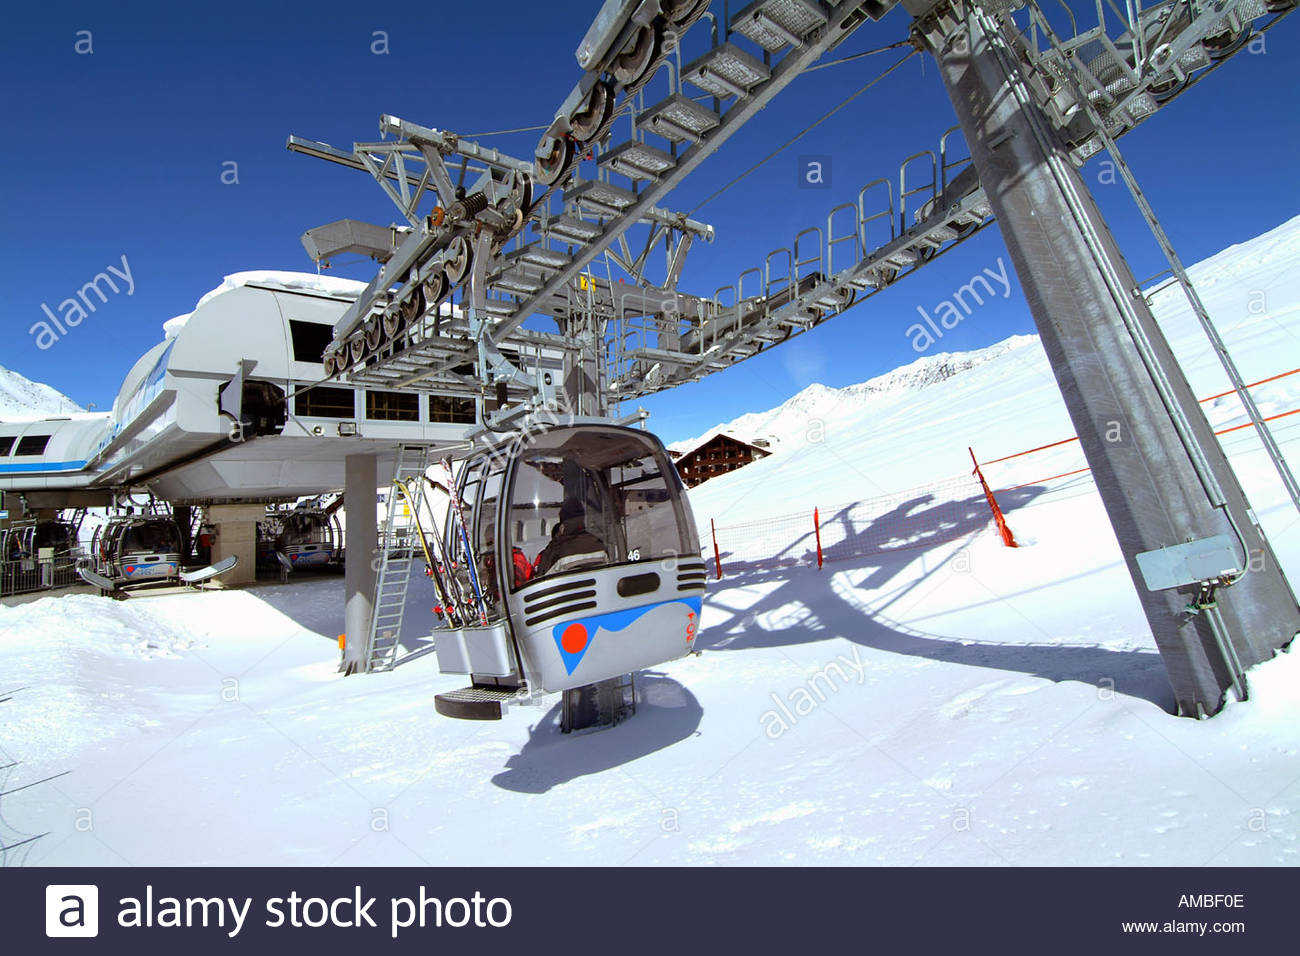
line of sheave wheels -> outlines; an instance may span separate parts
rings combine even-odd
[[[1277,15],[1295,8],[1298,0],[1261,0],[1252,12],[1248,3],[1238,14],[1239,21],[1224,17],[1222,29],[1201,39],[1200,44],[1210,61],[1216,62],[1235,54],[1253,35],[1253,20],[1266,12]],[[1195,70],[1172,69],[1175,64],[1169,62],[1170,69],[1149,86],[1151,96],[1158,103],[1166,102],[1186,88]],[[1168,31],[1166,21],[1170,15],[1186,20],[1190,18],[1186,7],[1159,8],[1156,16],[1142,26],[1146,41],[1152,44]],[[1112,84],[1124,82],[1126,76],[1118,66],[1113,66],[1108,70],[1099,71],[1099,79],[1109,88]],[[1156,48],[1152,60],[1160,63],[1160,48]]]
[[[494,253],[522,227],[532,199],[532,182],[527,174],[512,171],[506,183],[497,185],[498,197],[495,202],[483,191],[459,198],[445,208],[437,207],[426,217],[428,230],[459,231],[430,263],[413,266],[395,301],[382,311],[371,315],[358,331],[345,343],[327,350],[323,357],[325,376],[329,377],[355,366],[390,342],[398,339],[427,313],[437,314],[439,306],[470,273],[472,263],[471,226],[492,231],[494,239],[492,249]]]
[[[543,135],[535,151],[535,172],[539,181],[549,186],[561,181],[577,159],[585,154],[590,146],[604,138],[615,117],[616,100],[621,92],[625,103],[645,85],[675,48],[685,32],[701,18],[708,9],[709,0],[659,0],[657,16],[655,2],[642,3],[606,50],[585,50],[593,63],[557,113],[555,120]]]
[[[534,178],[549,188],[564,180],[576,161],[607,136],[616,115],[616,103],[621,93],[625,102],[643,87],[676,47],[683,34],[705,14],[711,0],[650,0],[638,6],[608,48],[592,58],[592,65],[565,101],[535,151]],[[414,267],[394,304],[372,316],[346,343],[329,349],[323,357],[325,376],[330,377],[362,363],[367,357],[399,338],[428,312],[437,315],[439,306],[470,273],[473,255],[468,226],[472,222],[485,223],[482,215],[492,201],[481,192],[456,200],[445,209],[435,208],[429,217],[429,228],[461,229],[429,267]],[[532,206],[532,183],[526,174],[514,173],[507,195],[495,204],[497,216],[487,217],[486,225],[494,230],[493,255],[522,227]]]

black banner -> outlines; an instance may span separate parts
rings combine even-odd
[[[431,951],[444,946],[516,946],[624,953],[699,952],[705,947],[753,947],[765,953],[852,946],[854,952],[878,951],[883,945],[922,953],[949,946],[1044,951],[1100,946],[1123,952],[1173,952],[1289,941],[1297,878],[1289,870],[1232,870],[686,869],[229,869],[140,868],[0,870],[0,931],[5,953],[76,952],[80,938],[85,949],[135,953],[271,952],[287,945],[331,953],[354,947]]]

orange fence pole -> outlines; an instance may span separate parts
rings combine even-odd
[[[990,489],[983,475],[980,467],[972,448],[967,446],[975,467],[973,474],[977,476],[993,515],[1001,537],[1005,546],[1014,548],[1018,546],[993,493]]]
[[[816,542],[817,565],[820,570],[823,566],[823,555],[820,534],[819,509],[815,506],[814,511],[814,526]]]
[[[720,559],[720,555],[717,541],[715,524],[713,518],[710,521],[712,539],[715,556],[716,579],[721,580],[722,574]]]

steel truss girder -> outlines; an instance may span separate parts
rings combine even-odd
[[[656,363],[676,368],[652,384],[633,377],[618,380],[620,398],[639,397],[679,385],[724,369],[753,356],[771,345],[814,327],[863,301],[843,294],[852,286],[868,298],[970,237],[993,220],[982,188],[977,187],[955,201],[939,205],[923,220],[843,270],[808,284],[786,303],[768,312],[760,302],[751,302],[746,312],[743,301],[728,311],[708,315],[709,322],[736,326],[733,330],[707,345],[703,323],[685,336],[681,351],[642,347],[623,356],[628,363]],[[957,220],[966,223],[965,230],[953,236],[950,224]],[[906,255],[911,264],[899,267],[896,260]],[[834,299],[844,303],[840,306],[822,304]],[[883,272],[893,274],[885,282],[878,278]]]
[[[684,155],[673,169],[646,187],[629,207],[611,219],[600,236],[581,250],[572,263],[552,277],[540,291],[525,301],[510,318],[497,324],[490,333],[494,341],[502,341],[540,307],[545,298],[578,276],[583,268],[597,256],[601,255],[629,225],[639,220],[658,199],[672,190],[734,133],[811,64],[861,24],[860,0],[844,0],[830,8],[827,24],[811,32],[809,42],[790,50],[773,69],[771,77],[752,94],[736,103],[723,114],[718,125],[703,135]]]
[[[1080,32],[1071,14],[1074,35],[1053,43],[1049,38],[1056,32],[1037,0],[1024,0],[1027,22],[1017,39],[1019,56],[1038,101],[1073,148],[1073,159],[1078,165],[1104,147],[1072,88],[1081,88],[1113,137],[1143,122],[1235,54],[1236,48],[1215,54],[1208,51],[1204,41],[1223,30],[1233,33],[1249,30],[1254,22],[1268,18],[1264,31],[1295,9],[1270,10],[1264,0],[1220,0],[1212,5],[1175,0],[1147,7],[1130,3],[1122,21],[1123,32],[1112,39],[1104,22]],[[1065,70],[1074,74],[1074,83],[1062,82]],[[1098,3],[1099,22],[1107,8]],[[1106,69],[1116,74],[1108,79],[1101,74]],[[1083,55],[1091,47],[1096,48],[1090,58]]]
[[[606,332],[606,353],[620,356],[619,397],[648,394],[725,368],[847,309],[854,302],[841,294],[855,287],[859,300],[915,269],[987,223],[970,221],[962,237],[947,235],[954,213],[935,213],[854,262],[846,269],[826,269],[812,281],[792,274],[793,289],[781,305],[749,300],[721,310],[715,302],[675,291],[683,260],[696,237],[712,241],[712,228],[653,204],[722,143],[729,134],[834,42],[835,25],[857,25],[842,3],[823,30],[815,31],[777,61],[769,81],[721,115],[721,123],[686,152],[672,171],[646,186],[631,205],[614,215],[600,209],[601,222],[586,222],[591,238],[579,240],[559,232],[565,216],[582,215],[581,200],[557,217],[543,204],[534,237],[517,236],[521,253],[532,247],[539,264],[522,255],[494,258],[487,275],[483,330],[496,342],[516,343],[525,332],[520,323],[531,313],[551,314],[562,327],[580,311],[601,324],[613,323]],[[384,116],[380,128],[401,138],[394,143],[358,144],[353,154],[291,137],[290,148],[370,171],[413,223],[411,231],[337,330],[339,341],[354,333],[368,316],[400,307],[413,272],[422,279],[448,242],[413,214],[427,190],[442,195],[455,189],[446,157],[461,155],[458,176],[471,172],[489,182],[493,172],[529,170],[533,164],[458,138],[455,134]],[[1261,0],[1228,0],[1219,10],[1195,8],[1190,16],[1163,15],[1161,31],[1148,40],[1143,32],[1111,40],[1102,26],[1080,33],[1063,45],[1074,51],[1098,42],[1120,62],[1126,49],[1136,58],[1125,75],[1130,88],[1114,94],[1089,72],[1079,80],[1096,94],[1093,104],[1120,136],[1154,112],[1135,107],[1162,73],[1222,25],[1264,15]],[[1052,121],[1074,146],[1073,161],[1081,163],[1094,152],[1095,132],[1080,129],[1085,113],[1061,94],[1059,70],[1077,65],[1058,49],[1038,49],[1043,12],[1030,0],[1027,27],[1017,38],[1022,66]],[[436,352],[394,347],[367,364],[428,362],[420,387],[453,383],[453,369],[476,359],[478,349],[466,338],[460,348]],[[624,349],[618,342],[628,319],[656,315],[689,317],[675,348]],[[668,274],[661,287],[649,286],[644,273],[652,250],[667,236]],[[602,254],[635,282],[629,291],[591,273],[591,263]],[[1151,22],[1153,11],[1180,10],[1190,5],[1177,0],[1146,9],[1130,3],[1130,21]],[[963,217],[988,205],[977,185],[953,206]],[[625,230],[637,221],[651,226],[644,247],[633,253]],[[708,344],[705,327],[735,326]],[[468,325],[452,318],[444,328],[469,337]],[[577,338],[561,336],[560,348],[580,348]],[[651,382],[642,374],[656,363],[659,367]],[[1189,78],[1192,83],[1210,72],[1203,69]],[[1265,29],[1289,10],[1281,10]]]

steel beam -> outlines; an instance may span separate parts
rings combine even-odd
[[[959,0],[918,21],[916,28],[934,54],[1027,299],[1172,684],[1180,714],[1196,716],[1218,712],[1233,684],[1245,687],[1240,671],[1267,659],[1300,633],[1300,609],[1274,554],[1094,200],[1045,114],[1033,100],[1002,23],[975,4]],[[1217,606],[1189,612],[1189,604],[1206,604],[1206,593],[1196,584],[1150,591],[1138,563],[1137,555],[1222,535],[1234,541],[1241,574],[1230,586],[1217,587]]]
[[[376,455],[348,455],[345,461],[344,506],[348,512],[345,533],[345,638],[341,669],[345,674],[364,673],[367,666],[376,577],[376,551],[378,540],[376,493],[378,485]]]
[[[602,234],[578,252],[570,264],[555,274],[541,290],[525,301],[513,315],[492,328],[490,337],[494,342],[501,343],[553,294],[572,280],[595,258],[603,253],[625,230],[627,225],[644,218],[657,199],[669,193],[746,122],[763,109],[782,90],[825,52],[840,42],[862,23],[858,4],[850,0],[844,0],[830,9],[828,23],[816,32],[813,40],[786,53],[774,69],[770,78],[747,97],[735,103],[721,116],[719,124],[707,133],[680,158],[677,165],[640,193],[636,201],[611,219]]]

